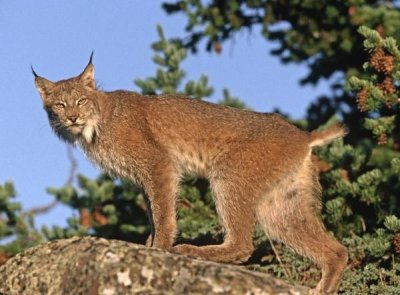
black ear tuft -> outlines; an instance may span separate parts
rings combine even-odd
[[[32,64],[31,66],[31,70],[35,78],[39,77],[35,71],[34,70]]]
[[[84,86],[90,88],[90,89],[94,89],[96,88],[94,76],[94,66],[92,63],[94,51],[92,51],[89,61],[83,72],[79,75],[79,79]]]
[[[88,65],[92,64],[93,54],[94,56],[94,50],[93,50],[90,56],[89,62]]]

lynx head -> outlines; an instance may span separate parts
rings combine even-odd
[[[42,99],[52,128],[59,137],[67,142],[72,143],[83,139],[90,144],[98,133],[99,111],[99,106],[96,97],[96,89],[94,77],[94,67],[92,63],[93,52],[88,64],[82,73],[76,77],[56,82],[52,82],[42,77],[38,76],[32,68],[32,71],[35,77],[35,83]]]

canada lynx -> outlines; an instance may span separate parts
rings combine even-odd
[[[311,162],[311,151],[314,146],[321,146],[345,135],[345,129],[338,124],[322,132],[307,132],[299,130],[276,114],[265,114],[236,109],[175,95],[146,96],[127,91],[102,92],[96,89],[94,77],[94,68],[91,57],[89,63],[79,76],[53,83],[39,76],[33,70],[36,86],[41,96],[52,127],[59,137],[69,143],[77,144],[93,162],[110,174],[127,179],[141,186],[146,194],[149,202],[150,222],[153,229],[148,245],[191,256],[221,262],[242,262],[247,260],[253,251],[252,234],[255,221],[260,224],[268,236],[283,242],[298,252],[313,259],[322,269],[322,278],[315,291],[320,294],[332,294],[337,292],[342,273],[347,263],[347,250],[327,232],[319,217],[320,207],[320,186]],[[176,201],[179,182],[184,173],[196,174],[209,180],[219,217],[225,231],[225,239],[221,245],[195,246],[186,244],[174,245],[177,232],[176,211]]]

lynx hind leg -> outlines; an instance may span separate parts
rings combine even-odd
[[[285,183],[279,185],[265,196],[257,208],[257,219],[267,235],[272,238],[282,242],[293,249],[300,254],[310,258],[316,263],[320,265],[322,272],[322,277],[317,287],[314,291],[314,294],[336,294],[339,286],[342,274],[347,263],[348,256],[347,249],[343,246],[329,234],[327,232],[322,222],[318,217],[320,208],[319,198],[316,194],[320,187],[317,178],[313,174],[313,170],[309,159],[306,159],[303,166],[293,179],[287,179]]]
[[[253,228],[255,220],[255,213],[254,207],[249,206],[243,202],[248,197],[243,188],[238,188],[230,187],[217,181],[211,182],[211,184],[215,198],[216,205],[219,218],[225,231],[224,243],[217,245],[197,246],[186,244],[174,245],[173,252],[187,255],[187,256],[200,258],[217,262],[228,263],[239,263],[247,261],[254,249],[252,239]]]

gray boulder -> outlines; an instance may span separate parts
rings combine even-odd
[[[246,294],[250,295],[263,294],[308,294],[309,290],[303,287],[289,285],[268,275],[247,270],[243,267],[209,262],[172,254],[159,250],[121,241],[91,237],[75,238],[53,241],[29,249],[8,260],[6,264],[0,267],[0,294],[8,295],[53,294],[74,294],[104,295],[129,294]]]

